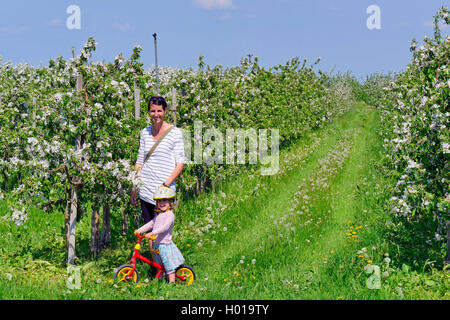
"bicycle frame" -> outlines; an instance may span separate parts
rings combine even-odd
[[[131,269],[127,276],[127,280],[134,272],[136,267],[137,261],[138,260],[140,260],[158,269],[156,276],[157,280],[165,270],[164,266],[157,263],[151,260],[140,254],[139,253],[139,252],[141,248],[141,240],[146,237],[141,235],[136,235],[138,238],[138,243],[135,245],[132,257],[129,263],[129,264],[133,266],[132,271]],[[181,279],[179,280],[185,281],[186,277],[175,274],[176,278]],[[157,254],[159,254],[158,250],[150,249]]]

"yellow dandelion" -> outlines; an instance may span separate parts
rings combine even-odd
[[[322,258],[322,261],[325,261],[326,259],[327,258]]]
[[[371,264],[372,264],[372,260],[368,260],[368,263]]]
[[[138,284],[137,283],[136,288],[140,288],[142,286]]]
[[[189,244],[187,244],[187,247],[191,247],[191,245]]]
[[[225,277],[224,282],[227,282],[229,280],[226,278]]]
[[[333,250],[331,250],[330,253],[333,254],[336,252]]]
[[[357,256],[360,258],[364,258],[364,256],[362,255]]]

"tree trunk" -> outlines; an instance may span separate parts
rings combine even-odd
[[[99,252],[99,208],[95,206],[92,210],[91,223],[91,242],[90,249],[91,253],[95,256],[97,256]]]
[[[103,222],[101,238],[100,243],[100,247],[103,248],[108,247],[110,243],[111,237],[110,213],[110,209],[109,204],[104,204],[103,207]]]
[[[70,218],[70,214],[71,190],[67,188],[66,189],[66,205],[64,215],[64,222],[65,232],[66,246],[67,251],[69,247],[69,236]]]
[[[125,236],[128,232],[128,214],[127,209],[124,209],[123,213],[122,214],[122,235]]]

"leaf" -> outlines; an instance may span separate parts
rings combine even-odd
[[[437,284],[432,280],[425,280],[425,285],[430,286],[434,286]]]

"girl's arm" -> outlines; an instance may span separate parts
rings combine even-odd
[[[169,211],[165,213],[165,218],[157,227],[153,229],[152,233],[155,235],[163,233],[168,231],[171,226],[173,225],[174,221],[174,215],[172,211]]]
[[[145,233],[153,229],[154,225],[154,220],[152,220],[137,230],[140,234]]]

